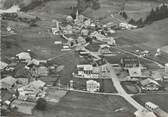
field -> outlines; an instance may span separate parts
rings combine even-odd
[[[138,49],[141,50],[150,50],[154,55],[156,52],[157,48],[161,48],[164,49],[163,47],[166,47],[168,45],[168,41],[167,39],[168,35],[167,31],[168,29],[167,27],[168,23],[168,19],[163,19],[165,20],[158,21],[153,23],[153,24],[146,26],[143,28],[138,29],[131,31],[118,32],[118,44],[119,44],[121,48],[134,52]],[[165,52],[167,51],[165,49],[163,53],[163,50],[162,52],[162,56],[160,57],[154,57],[153,55],[152,59],[154,59],[162,63],[163,64],[167,62],[168,62],[168,56]]]
[[[147,15],[148,15],[152,8],[156,8],[160,3],[155,1],[151,1],[137,0],[128,0],[125,4],[125,11],[127,14],[130,20],[132,17],[133,19],[138,20],[140,18],[145,19]]]
[[[91,94],[79,93],[74,92],[70,92],[64,97],[63,97],[61,101],[57,104],[48,104],[47,110],[42,112],[38,111],[35,111],[33,115],[37,117],[77,117],[81,116],[79,117],[126,117],[124,116],[134,117],[132,113],[136,110],[130,105],[122,98],[118,96],[107,96]],[[119,112],[115,112],[116,109],[120,109],[118,108],[123,108],[123,111]]]
[[[121,82],[121,84],[126,91],[126,92],[130,94],[134,94],[139,93],[139,91],[138,87],[135,82],[128,82],[124,81],[126,82]]]
[[[155,94],[147,94],[145,95],[137,95],[133,97],[133,98],[139,102],[139,103],[143,105],[146,103],[144,102],[150,101],[157,105],[159,105],[161,109],[162,109],[167,112],[168,112],[168,103],[166,103],[166,101],[168,97],[168,95],[166,94],[159,94],[161,95]]]

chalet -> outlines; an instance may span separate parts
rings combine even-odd
[[[102,45],[100,45],[100,47],[98,51],[101,55],[104,54],[111,54],[112,52],[110,50],[110,46],[106,44]]]
[[[140,66],[140,62],[138,58],[136,57],[126,57],[122,58],[120,62],[122,67],[123,67],[123,69],[133,68],[138,67]]]
[[[140,81],[141,89],[145,91],[150,91],[159,90],[160,86],[160,84],[156,81],[149,78],[148,78],[144,80],[142,80]]]
[[[86,87],[87,91],[91,92],[95,92],[100,90],[100,83],[99,83],[96,81],[92,80],[88,80],[87,82],[86,80]]]

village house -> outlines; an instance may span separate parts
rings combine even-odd
[[[104,45],[100,45],[100,47],[98,51],[101,55],[107,54],[111,54],[112,52],[110,50],[110,46],[106,44],[102,44]]]
[[[49,69],[47,67],[43,66],[33,66],[33,69],[32,67],[31,72],[32,76],[37,77],[44,76],[48,76],[49,72]]]
[[[0,70],[4,70],[8,65],[7,63],[0,61]]]
[[[92,80],[88,80],[87,82],[86,80],[86,87],[87,91],[91,92],[95,92],[100,90],[100,83],[99,83],[96,81]]]
[[[75,74],[75,77],[84,78],[104,78],[109,71],[109,63],[108,65],[105,61],[99,60],[95,61],[94,61],[92,65],[90,64],[77,65],[77,74]]]
[[[85,38],[84,38],[80,36],[79,36],[77,40],[79,45],[80,43],[82,45],[86,43],[86,42]]]
[[[141,90],[146,91],[151,91],[160,90],[158,89],[162,86],[156,81],[152,79],[148,78],[144,80],[141,80],[140,82]]]
[[[99,76],[99,71],[98,73],[99,70],[95,68],[91,65],[87,64],[88,65],[77,65],[77,76],[81,77],[82,78],[98,78]]]
[[[66,25],[68,26],[64,27],[63,33],[66,34],[73,34],[72,28],[74,28],[70,25]]]
[[[16,81],[17,79],[17,83],[23,86],[23,85],[27,85],[29,82],[29,78],[17,78]]]
[[[16,57],[20,60],[24,60],[22,61],[27,62],[31,60],[31,57],[29,53],[27,52],[22,52],[16,55]]]
[[[0,80],[0,88],[3,89],[10,89],[16,85],[16,79],[11,76],[8,76]]]
[[[35,101],[40,97],[44,97],[45,95],[45,89],[44,91],[45,87],[44,89],[45,83],[43,81],[39,80],[35,81],[33,81],[29,83],[29,84],[18,88],[19,95],[18,99],[23,100],[31,101]]]

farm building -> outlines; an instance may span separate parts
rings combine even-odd
[[[140,80],[141,89],[147,91],[159,90],[160,86],[160,84],[156,81],[149,78],[146,79],[141,81]]]
[[[88,80],[87,82],[86,80],[86,87],[87,91],[91,92],[95,92],[100,90],[100,83],[99,83],[96,81],[92,80]]]
[[[133,68],[138,67],[140,66],[140,62],[138,58],[136,57],[125,57],[123,58],[122,58],[120,62],[121,62],[121,67],[122,65],[123,69]]]

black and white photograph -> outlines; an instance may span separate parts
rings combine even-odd
[[[0,117],[168,117],[168,0],[0,0],[0,93]]]

